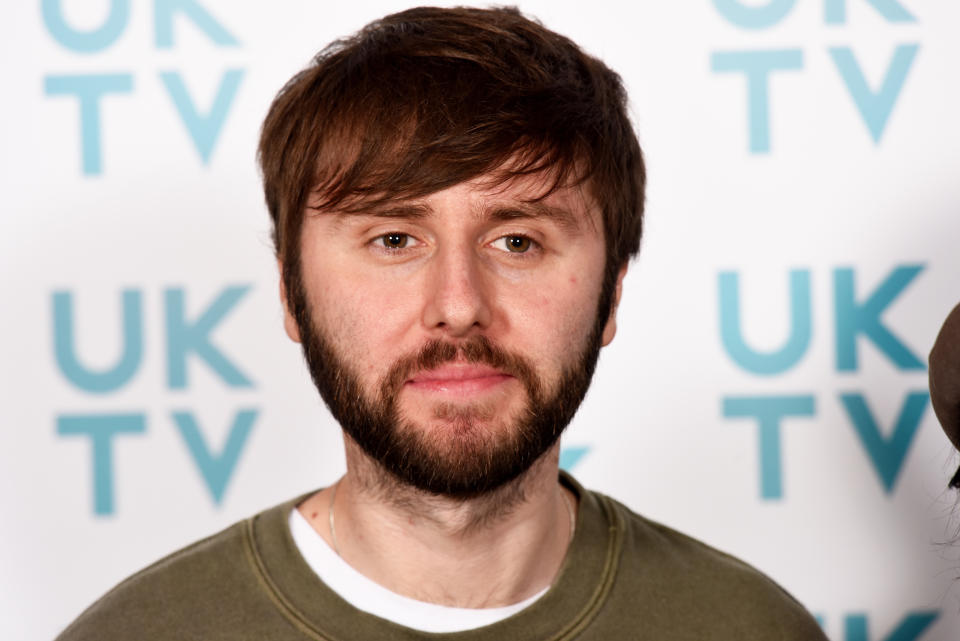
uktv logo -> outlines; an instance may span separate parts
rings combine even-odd
[[[81,170],[84,175],[93,176],[103,173],[105,163],[102,142],[104,124],[102,103],[132,95],[140,78],[132,72],[49,74],[43,79],[43,91],[48,98],[73,98],[78,106],[79,118],[79,145],[81,152]],[[240,68],[229,68],[222,72],[218,86],[212,92],[212,98],[195,99],[188,89],[183,74],[178,70],[163,70],[158,72],[158,77],[203,164],[209,163],[234,101],[245,72]],[[110,50],[130,27],[131,0],[110,0],[107,13],[99,25],[84,30],[73,26],[65,15],[64,0],[41,0],[43,22],[49,35],[62,47],[81,56],[91,56]],[[239,47],[239,40],[196,0],[153,0],[153,45],[159,51],[174,49],[176,29],[188,22],[201,31],[215,47]],[[210,101],[205,109],[198,106],[198,102]]]
[[[905,340],[884,322],[883,315],[923,271],[923,265],[896,265],[871,291],[857,293],[856,271],[849,267],[835,268],[832,273],[833,299],[834,369],[839,374],[856,373],[860,367],[860,350],[867,344],[877,351],[897,370],[903,372],[924,372],[925,364]],[[744,331],[741,316],[740,273],[733,271],[720,272],[718,278],[719,320],[721,341],[726,354],[740,369],[758,377],[772,377],[784,374],[797,366],[810,349],[813,340],[810,269],[796,269],[788,272],[789,327],[786,340],[777,348],[763,352],[751,347]],[[874,416],[866,392],[844,389],[837,396],[884,493],[892,493],[929,403],[929,394],[925,387],[905,391],[898,415],[892,419],[894,429],[880,428],[891,418]],[[759,458],[759,494],[763,501],[778,501],[784,498],[781,434],[784,421],[815,418],[818,398],[812,393],[729,396],[722,397],[722,414],[728,420],[753,420],[757,426]]]
[[[739,74],[745,79],[748,148],[751,154],[769,153],[772,149],[771,128],[774,82],[784,82],[783,74],[802,72],[809,63],[808,56],[822,54],[793,47],[714,51],[710,59],[711,71],[718,74]],[[917,58],[919,44],[915,42],[894,43],[882,79],[868,78],[860,60],[852,46],[835,46],[825,49],[831,65],[839,76],[872,141],[879,144],[889,124],[892,113]],[[727,22],[747,31],[757,32],[775,28],[789,18],[798,3],[794,0],[770,0],[760,3],[737,0],[713,0],[714,7]],[[867,5],[887,23],[900,26],[916,23],[916,17],[898,0],[822,0],[822,18],[825,26],[834,31],[848,24],[848,4],[859,2]]]
[[[213,333],[229,316],[249,291],[249,285],[224,287],[198,314],[188,314],[186,291],[182,288],[168,288],[163,293],[165,348],[165,383],[170,391],[179,392],[190,387],[190,362],[203,365],[229,389],[253,389],[254,381],[241,368],[236,357],[232,357],[213,340]],[[143,290],[126,288],[120,295],[121,319],[118,337],[121,345],[118,358],[106,367],[95,368],[84,363],[79,355],[75,300],[71,291],[54,291],[52,299],[54,357],[60,373],[71,385],[85,393],[103,398],[118,392],[130,384],[142,369],[145,347]],[[92,478],[93,513],[99,517],[116,513],[114,465],[118,440],[148,435],[148,410],[128,412],[61,413],[55,419],[57,436],[71,440],[79,438],[88,440]],[[224,442],[216,448],[209,443],[194,412],[183,408],[178,401],[178,408],[170,411],[169,416],[205,484],[214,505],[220,504],[245,448],[259,413],[255,407],[236,408]]]

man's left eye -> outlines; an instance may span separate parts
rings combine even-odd
[[[528,237],[517,235],[509,235],[498,238],[492,244],[495,248],[514,253],[526,253],[533,246],[533,241]]]

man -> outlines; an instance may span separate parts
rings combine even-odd
[[[280,269],[286,332],[301,345],[319,392],[344,431],[348,473],[333,486],[288,502],[179,552],[130,578],[89,609],[64,634],[63,639],[737,639],[823,639],[821,631],[802,607],[766,577],[741,562],[644,518],[558,474],[559,437],[585,395],[600,349],[615,337],[617,304],[628,260],[639,250],[645,171],[617,75],[569,41],[510,9],[414,9],[376,21],[355,36],[331,45],[283,88],[270,109],[261,136],[260,159]]]

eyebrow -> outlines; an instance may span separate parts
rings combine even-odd
[[[476,212],[476,217],[481,220],[487,219],[496,222],[506,222],[518,220],[534,220],[543,219],[550,220],[563,230],[572,233],[578,233],[582,230],[579,217],[566,208],[547,205],[541,202],[521,202],[508,205],[495,203]],[[352,212],[336,212],[336,216],[342,221],[346,219],[367,217],[389,219],[422,219],[430,217],[436,212],[426,204],[404,203]]]
[[[425,205],[419,204],[397,204],[384,207],[380,207],[356,211],[334,212],[341,217],[368,217],[392,219],[421,219],[429,216],[434,212],[431,208]]]
[[[540,202],[532,202],[506,206],[494,206],[484,215],[492,220],[506,222],[515,220],[536,219],[548,219],[564,230],[573,233],[581,232],[581,225],[578,217],[567,209],[548,205]]]
[[[375,210],[370,213],[376,217],[391,218],[400,218],[419,219],[428,217],[433,214],[432,208],[421,204],[401,204],[399,205],[393,205],[387,208]]]
[[[333,218],[333,228],[337,229],[348,224],[357,224],[364,219],[374,218],[408,220],[427,218],[433,213],[431,208],[420,204],[393,204],[388,206],[352,211],[346,210],[334,211],[329,213]]]

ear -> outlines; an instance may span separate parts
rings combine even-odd
[[[284,328],[289,338],[295,342],[300,343],[301,339],[299,329],[291,310],[291,306],[287,294],[283,274],[283,262],[278,258],[278,270],[280,275],[279,282],[279,291],[281,302],[284,312]]]
[[[602,333],[602,346],[606,346],[610,344],[615,336],[617,327],[616,322],[616,315],[622,292],[622,283],[627,270],[627,265],[625,262],[621,267],[618,274],[609,315]]]

